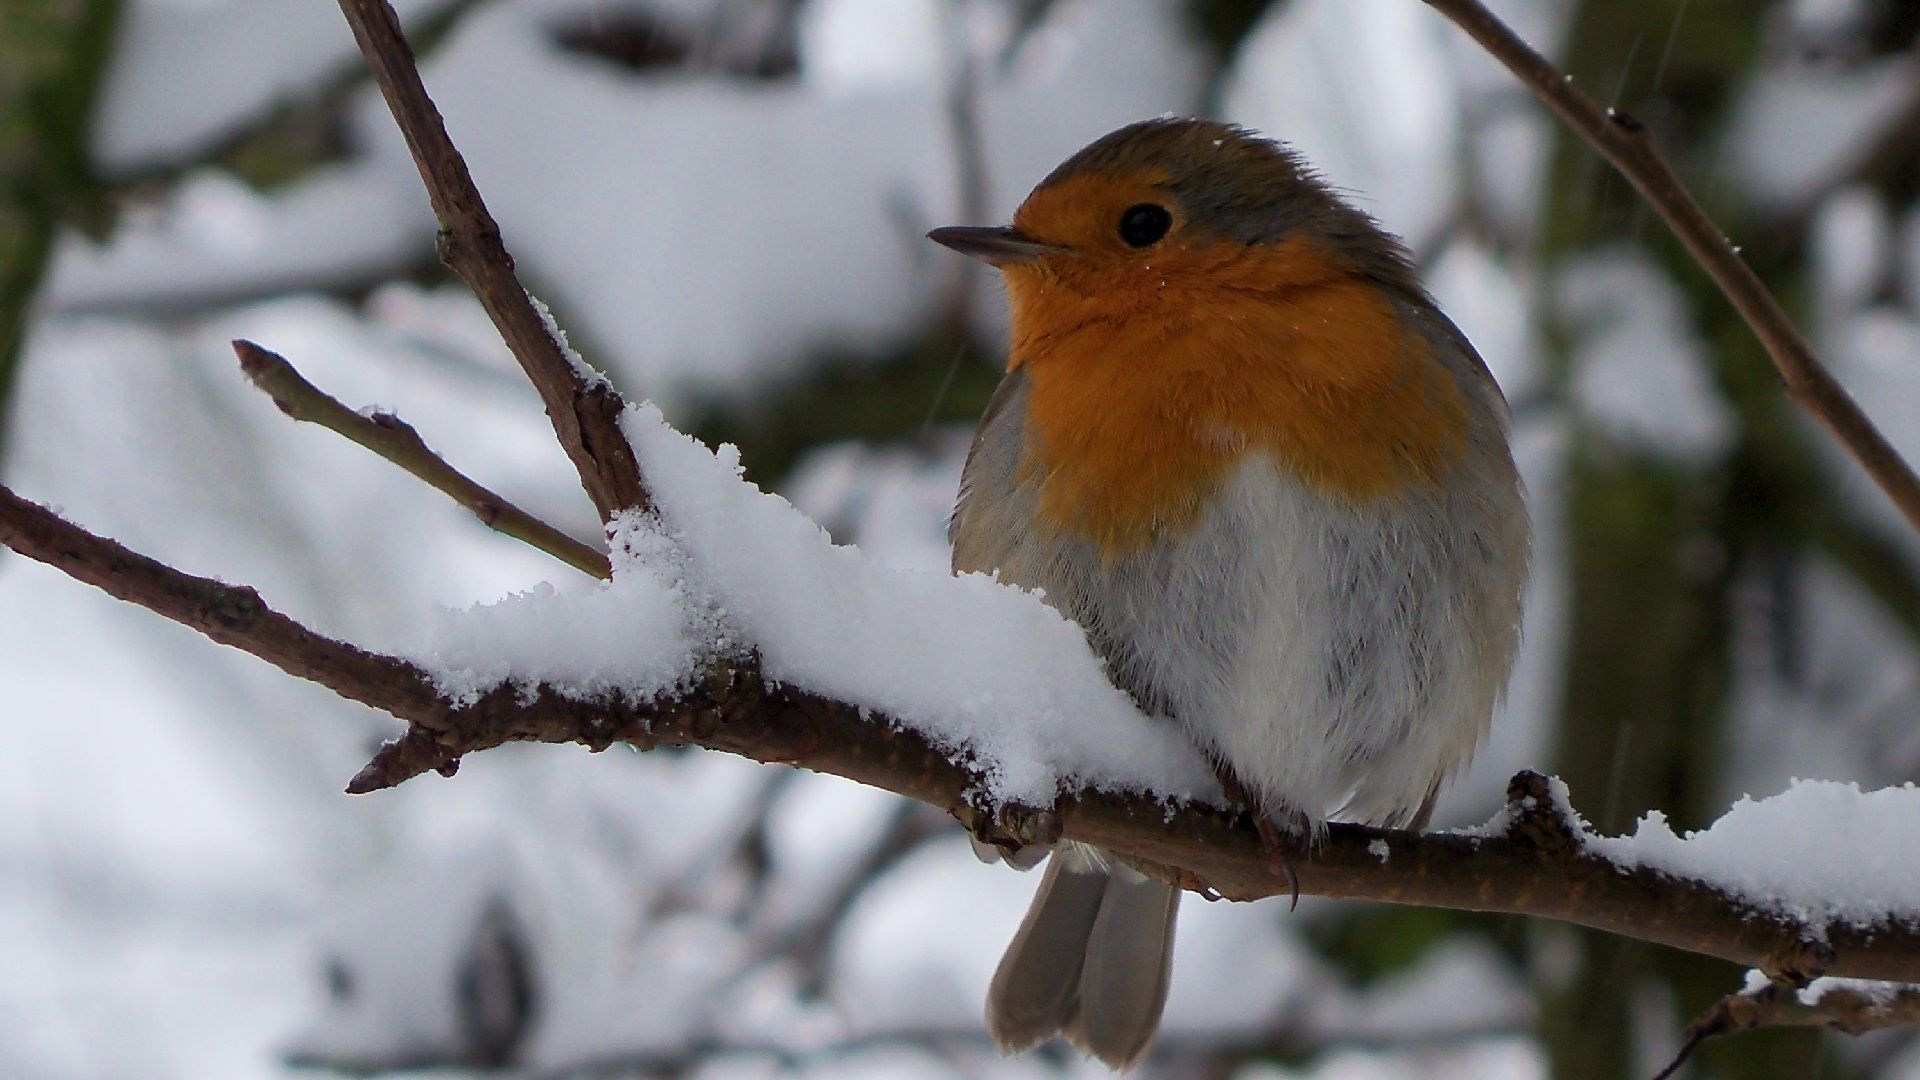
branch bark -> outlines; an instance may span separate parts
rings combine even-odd
[[[452,773],[462,755],[512,741],[575,742],[600,750],[620,740],[641,748],[695,746],[836,775],[938,806],[987,840],[1012,845],[1068,839],[1096,844],[1183,888],[1243,901],[1287,892],[1291,884],[1245,815],[1192,805],[1172,813],[1153,797],[1082,790],[1064,794],[1053,807],[981,807],[972,800],[983,778],[893,718],[762,678],[751,658],[714,664],[690,690],[644,703],[578,700],[548,687],[499,687],[470,705],[457,706],[439,696],[426,672],[403,659],[375,654],[314,633],[268,607],[253,590],[188,575],[90,533],[0,486],[0,543],[341,694],[392,713],[412,726],[356,776],[349,791],[375,791],[430,770]],[[1584,849],[1579,824],[1556,811],[1545,778],[1523,772],[1510,787],[1508,823],[1498,835],[1411,834],[1336,823],[1322,844],[1290,852],[1300,893],[1550,918],[1725,959],[1799,981],[1827,974],[1920,982],[1920,924],[1888,917],[1874,924],[1805,925],[1731,895],[1712,884],[1619,865]]]
[[[408,663],[372,653],[313,632],[267,606],[254,589],[187,574],[89,532],[0,485],[0,543],[124,601],[145,607],[199,632],[218,643],[242,649],[284,670],[319,684],[344,697],[402,716],[427,718],[439,715],[444,706],[422,671]]]
[[[636,458],[617,424],[625,403],[609,382],[570,355],[554,328],[516,278],[514,262],[439,113],[425,89],[396,14],[386,0],[338,0],[345,17],[417,164],[439,226],[438,248],[443,262],[471,288],[542,398],[559,441],[568,454],[604,523],[622,510],[650,506]]]
[[[1920,1025],[1920,986],[1880,985],[1818,984],[1802,989],[1791,983],[1774,982],[1725,996],[1688,1026],[1680,1052],[1653,1080],[1672,1078],[1702,1043],[1717,1037],[1776,1027],[1821,1027],[1852,1036],[1893,1027]]]
[[[1477,0],[1423,0],[1470,35],[1609,162],[1655,210],[1758,337],[1782,378],[1787,393],[1832,433],[1894,503],[1916,532],[1920,532],[1920,478],[1828,371],[1782,307],[1682,183],[1655,146],[1644,124],[1622,111],[1602,108]]]
[[[607,580],[612,575],[608,556],[518,508],[512,502],[459,472],[431,449],[412,426],[391,413],[379,412],[368,415],[352,410],[305,379],[285,358],[250,341],[237,340],[232,343],[244,374],[290,418],[323,426],[374,452],[460,503],[486,526],[545,552],[587,574]]]

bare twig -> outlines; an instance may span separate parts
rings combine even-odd
[[[442,715],[444,707],[425,675],[410,664],[319,635],[268,607],[254,589],[189,575],[73,525],[52,512],[0,486],[0,544],[49,565],[116,598],[156,611],[222,644],[242,649],[288,672],[317,683],[344,697],[400,715],[427,717]]]
[[[1788,393],[1832,433],[1884,491],[1916,531],[1920,531],[1920,479],[1827,370],[1779,304],[1681,182],[1653,144],[1645,125],[1621,111],[1602,108],[1476,0],[1423,0],[1466,31],[1617,169],[1666,223],[1758,337],[1778,370]]]
[[[469,285],[540,394],[558,438],[574,464],[603,521],[626,509],[647,507],[649,501],[635,456],[617,424],[625,402],[606,380],[576,364],[518,280],[499,231],[423,84],[395,13],[385,0],[339,0],[340,6],[417,164],[439,224],[439,248],[442,260]]]
[[[1065,794],[1053,807],[980,809],[972,797],[986,781],[910,728],[856,705],[765,680],[752,661],[716,661],[687,691],[649,701],[585,701],[550,686],[502,686],[459,708],[439,697],[428,675],[412,664],[317,635],[266,606],[254,591],[188,575],[85,531],[0,486],[0,543],[352,699],[389,711],[412,725],[355,778],[350,791],[377,791],[429,770],[452,772],[463,754],[515,741],[696,746],[837,775],[938,806],[989,840],[1013,845],[1067,839],[1091,843],[1184,888],[1245,900],[1287,892],[1290,884],[1246,815],[1190,804],[1173,813],[1154,797],[1085,790]],[[1523,772],[1509,790],[1508,826],[1497,835],[1411,834],[1336,823],[1321,843],[1288,851],[1300,893],[1550,918],[1709,955],[1796,979],[1824,974],[1920,982],[1920,925],[1890,915],[1876,922],[1808,925],[1700,881],[1617,864],[1586,849],[1578,825],[1555,809],[1544,778]]]
[[[545,552],[583,572],[604,579],[612,576],[608,556],[521,510],[505,498],[465,476],[432,451],[411,425],[387,412],[362,415],[308,382],[285,358],[250,341],[237,340],[232,343],[245,375],[291,418],[323,426],[374,452],[454,499],[487,526]]]
[[[1701,1044],[1712,1038],[1774,1027],[1821,1027],[1852,1036],[1892,1027],[1920,1025],[1920,986],[1821,979],[1802,989],[1779,980],[1722,997],[1688,1027],[1679,1053],[1653,1080],[1669,1080]]]

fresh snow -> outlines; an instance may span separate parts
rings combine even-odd
[[[1808,1007],[1817,1006],[1829,993],[1844,992],[1858,994],[1877,1005],[1883,1005],[1896,999],[1899,995],[1920,990],[1920,985],[1887,981],[1839,977],[1821,977],[1796,990],[1795,997],[1800,1004]],[[1749,969],[1744,977],[1741,993],[1750,996],[1758,995],[1773,983],[1767,973],[1757,969]]]
[[[1811,1006],[1818,1005],[1827,994],[1837,992],[1847,992],[1859,994],[1878,1004],[1890,1003],[1902,994],[1920,990],[1920,986],[1913,984],[1838,977],[1822,977],[1814,980],[1796,992],[1800,1004]],[[1749,976],[1749,989],[1751,989],[1752,975],[1750,971]]]
[[[1782,793],[1762,798],[1742,797],[1707,829],[1676,834],[1662,811],[1648,811],[1630,835],[1611,837],[1592,834],[1571,806],[1566,784],[1556,778],[1550,782],[1555,809],[1582,829],[1581,846],[1626,870],[1641,868],[1706,882],[1750,905],[1799,921],[1816,930],[1831,924],[1871,925],[1887,919],[1920,917],[1920,788],[1911,783],[1864,792],[1854,783],[1794,779]],[[1485,824],[1462,833],[1486,836],[1504,833],[1512,814],[1504,808]]]
[[[764,673],[776,680],[884,713],[980,770],[989,800],[1046,805],[1065,787],[1152,791],[1172,797],[1207,798],[1218,794],[1207,763],[1175,725],[1146,717],[1110,682],[1080,629],[1040,600],[978,574],[958,576],[892,566],[832,542],[826,531],[787,502],[743,480],[733,447],[713,451],[675,431],[651,404],[631,408],[624,421],[657,504],[657,515],[630,515],[615,526],[620,553],[612,584],[560,590],[545,586],[441,620],[420,657],[444,691],[467,699],[506,680],[525,687],[539,682],[581,698],[621,695],[642,699],[680,687],[702,663],[738,644],[757,650]]]
[[[1760,908],[1775,911],[1816,927],[1830,923],[1867,925],[1892,915],[1920,915],[1920,787],[1910,784],[1864,792],[1854,783],[1796,779],[1781,794],[1759,799],[1744,796],[1706,830],[1676,835],[1660,811],[1645,814],[1631,836],[1588,838],[1587,847],[1624,867],[1642,867],[1707,880]]]
[[[720,637],[720,629],[687,591],[680,551],[657,533],[629,529],[613,547],[614,579],[609,583],[553,585],[547,583],[465,611],[446,611],[429,631],[430,667],[438,689],[453,700],[467,704],[498,685],[509,682],[525,692],[543,684],[581,698],[631,697],[639,701],[681,687]]]
[[[423,660],[448,692],[470,697],[500,682],[543,683],[581,697],[624,695],[642,699],[677,688],[715,655],[744,646],[756,649],[767,677],[884,713],[980,770],[988,799],[1046,805],[1065,787],[1146,790],[1183,798],[1218,794],[1202,757],[1175,726],[1146,717],[1109,682],[1079,629],[1033,595],[984,577],[894,566],[842,545],[785,500],[744,480],[733,447],[713,451],[668,426],[656,408],[641,404],[622,419],[657,502],[656,515],[632,515],[618,524],[615,581],[565,590],[545,587],[443,619]],[[1920,912],[1920,792],[1913,785],[1863,792],[1854,784],[1797,780],[1778,796],[1742,799],[1709,829],[1676,836],[1660,811],[1649,812],[1630,837],[1583,836],[1586,848],[1619,864],[1709,881],[1752,904],[1812,924],[1873,922],[1891,912]],[[1555,780],[1553,799],[1571,816],[1565,787]],[[1497,834],[1506,822],[1498,817],[1474,832]],[[1369,850],[1385,862],[1389,851],[1380,843]]]

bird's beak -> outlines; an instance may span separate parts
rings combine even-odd
[[[929,239],[961,253],[998,267],[1031,262],[1047,255],[1061,253],[1066,249],[1036,241],[1009,227],[985,227],[952,226],[937,228],[927,234]]]

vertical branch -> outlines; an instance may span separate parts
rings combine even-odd
[[[1895,504],[1915,530],[1920,532],[1920,479],[1825,367],[1780,305],[1683,184],[1653,144],[1645,125],[1621,111],[1602,108],[1477,0],[1423,0],[1470,35],[1607,160],[1655,210],[1758,337],[1782,379],[1787,393],[1831,432]]]
[[[513,261],[488,210],[423,83],[395,12],[385,0],[339,0],[340,6],[417,164],[439,226],[439,250],[442,261],[470,286],[542,398],[558,438],[604,522],[623,509],[650,505],[634,453],[617,426],[624,402],[605,378],[589,370],[565,349],[554,327],[517,280]]]

